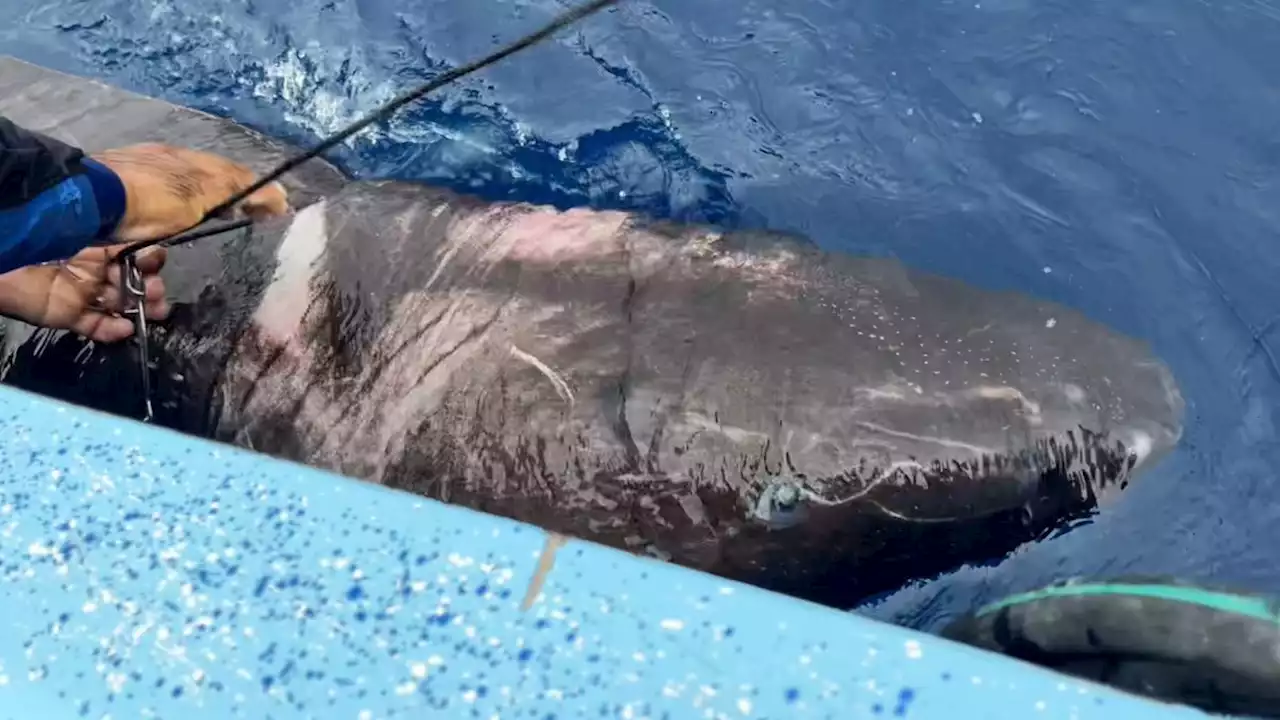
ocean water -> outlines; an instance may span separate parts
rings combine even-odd
[[[900,257],[905,263],[988,287],[1019,290],[1070,305],[1124,332],[1146,339],[1175,372],[1188,402],[1188,426],[1180,449],[1092,522],[983,566],[969,567],[891,594],[855,610],[929,631],[983,601],[1073,575],[1164,573],[1280,593],[1280,494],[1277,416],[1280,404],[1280,123],[1280,1],[1098,0],[851,0],[625,0],[622,6],[437,94],[337,152],[339,163],[358,176],[419,179],[492,198],[641,210],[661,217],[804,232],[829,249]],[[541,0],[7,0],[0,51],[219,114],[304,145],[445,68],[468,61],[548,20],[568,4]]]

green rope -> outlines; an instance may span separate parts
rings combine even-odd
[[[980,617],[1008,607],[1041,600],[1061,597],[1112,596],[1146,597],[1198,605],[1280,625],[1280,614],[1264,599],[1190,587],[1150,584],[1103,583],[1099,584],[1079,584],[1056,586],[1012,596],[984,606],[976,613]]]

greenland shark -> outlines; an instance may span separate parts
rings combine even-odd
[[[1181,436],[1185,403],[1170,371],[1146,346],[1062,305],[918,271],[893,260],[828,252],[800,236],[663,222],[628,213],[492,202],[413,182],[350,180],[323,163],[312,163],[284,179],[299,207],[294,215],[171,249],[165,273],[174,312],[150,334],[157,424],[453,504],[473,508],[814,601],[847,607],[874,593],[1001,554],[1094,511],[1172,448]],[[263,171],[286,153],[285,147],[227,121],[36,68],[0,64],[0,113],[91,149],[146,139],[215,151]],[[11,322],[5,327],[4,382],[96,409],[136,417],[142,401],[132,345],[101,346]],[[53,87],[78,82],[78,103],[99,102],[92,124],[78,114],[61,123]]]

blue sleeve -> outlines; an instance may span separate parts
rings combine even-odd
[[[123,216],[125,209],[125,190],[122,182],[111,170],[87,157],[79,158],[79,170],[20,204],[0,208],[0,273],[33,264],[68,258],[86,247],[109,237]]]

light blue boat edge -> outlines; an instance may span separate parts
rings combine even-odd
[[[499,717],[738,718],[827,717],[998,718],[1146,718],[1205,717],[1192,709],[1155,703],[954,643],[574,539],[558,547],[529,610],[521,607],[549,538],[539,529],[0,387],[0,436],[5,480],[0,489],[1,590],[7,622],[0,634],[0,713],[13,718],[270,717],[276,718]]]

